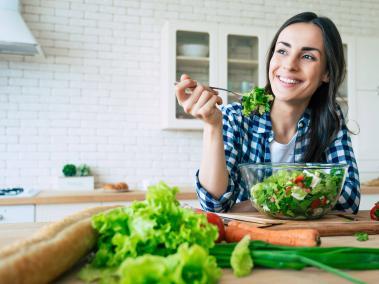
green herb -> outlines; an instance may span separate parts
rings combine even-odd
[[[273,101],[273,96],[270,94],[266,93],[265,89],[256,87],[253,89],[248,93],[244,93],[242,99],[241,103],[243,108],[242,112],[244,116],[249,116],[253,111],[257,111],[261,115],[265,112],[269,112],[270,110],[270,102]]]
[[[363,232],[358,232],[354,234],[354,235],[358,241],[367,241],[369,238],[367,233]]]
[[[250,241],[249,246],[250,254],[254,262],[254,266],[278,269],[291,269],[300,270],[306,267],[311,266],[316,267],[330,273],[332,273],[344,278],[354,283],[365,283],[338,269],[357,270],[372,270],[379,269],[379,248],[339,247],[289,247],[269,244],[259,241]],[[237,243],[222,243],[216,245],[210,249],[210,254],[215,256],[219,267],[224,268],[230,268],[232,255]]]
[[[245,236],[235,247],[231,255],[230,263],[234,273],[237,277],[241,277],[246,276],[250,274],[253,267],[253,262],[250,254],[249,245],[250,240],[249,236]]]
[[[343,181],[344,173],[342,169],[337,167],[336,169],[332,169],[329,173],[320,170],[310,169],[301,171],[297,170],[279,170],[273,173],[273,174],[251,188],[251,193],[252,199],[260,211],[275,217],[287,217],[301,219],[316,218],[322,215],[333,207],[336,201]]]
[[[79,176],[89,176],[90,174],[90,168],[89,166],[85,164],[82,164],[78,166],[77,169]]]
[[[76,174],[76,166],[72,164],[66,164],[63,168],[62,173],[63,171],[64,176],[69,177],[75,176]]]

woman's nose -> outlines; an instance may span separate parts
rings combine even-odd
[[[298,66],[297,60],[295,56],[287,56],[283,63],[283,68],[286,70],[293,71],[297,70]]]

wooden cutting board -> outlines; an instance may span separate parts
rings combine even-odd
[[[357,232],[365,232],[369,234],[379,234],[379,221],[374,221],[370,219],[368,210],[363,212],[360,212],[356,215],[344,213],[332,213],[328,214],[321,219],[313,220],[296,221],[292,220],[281,220],[268,217],[258,212],[252,212],[220,214],[219,215],[224,218],[225,223],[232,219],[247,222],[251,225],[258,227],[263,227],[272,230],[299,229],[304,228],[310,228],[317,229],[321,236],[345,236],[352,235]]]

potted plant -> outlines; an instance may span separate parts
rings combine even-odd
[[[57,190],[94,190],[94,178],[91,174],[90,168],[87,164],[83,164],[76,166],[73,164],[65,164],[62,170],[63,176],[58,178],[58,183]]]

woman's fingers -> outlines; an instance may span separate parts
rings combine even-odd
[[[210,110],[209,104],[210,105],[214,107],[217,105],[215,104],[220,104],[222,103],[222,99],[216,94],[212,91],[204,90],[201,94],[197,102],[192,108],[190,113],[194,116],[199,118],[203,118],[207,116],[206,112]],[[205,108],[204,109],[205,106],[209,106]]]
[[[175,93],[179,103],[181,106],[191,95],[192,94],[187,94],[185,90],[187,89],[191,89],[196,87],[197,83],[196,81],[191,79],[188,75],[184,74],[181,76],[181,80],[175,87]]]
[[[222,99],[218,96],[218,92],[206,86],[200,84],[196,81],[191,79],[187,74],[183,74],[180,79],[180,81],[176,86],[176,96],[180,105],[182,106],[185,112],[190,114],[195,117],[207,121],[219,120],[220,116],[219,111],[216,106],[222,104]],[[191,91],[188,93],[185,91],[189,89]]]
[[[183,81],[187,79],[191,79],[189,75],[185,74],[182,74],[180,80],[181,81]]]
[[[200,85],[198,85],[194,90],[193,88],[192,94],[184,101],[182,105],[185,112],[187,113],[191,113],[194,106],[198,101],[202,94],[205,89],[204,86]]]
[[[219,111],[216,106],[218,99],[222,99],[220,97],[213,95],[197,112],[197,113],[196,117],[200,118],[206,121],[207,120],[213,116],[216,111]]]

